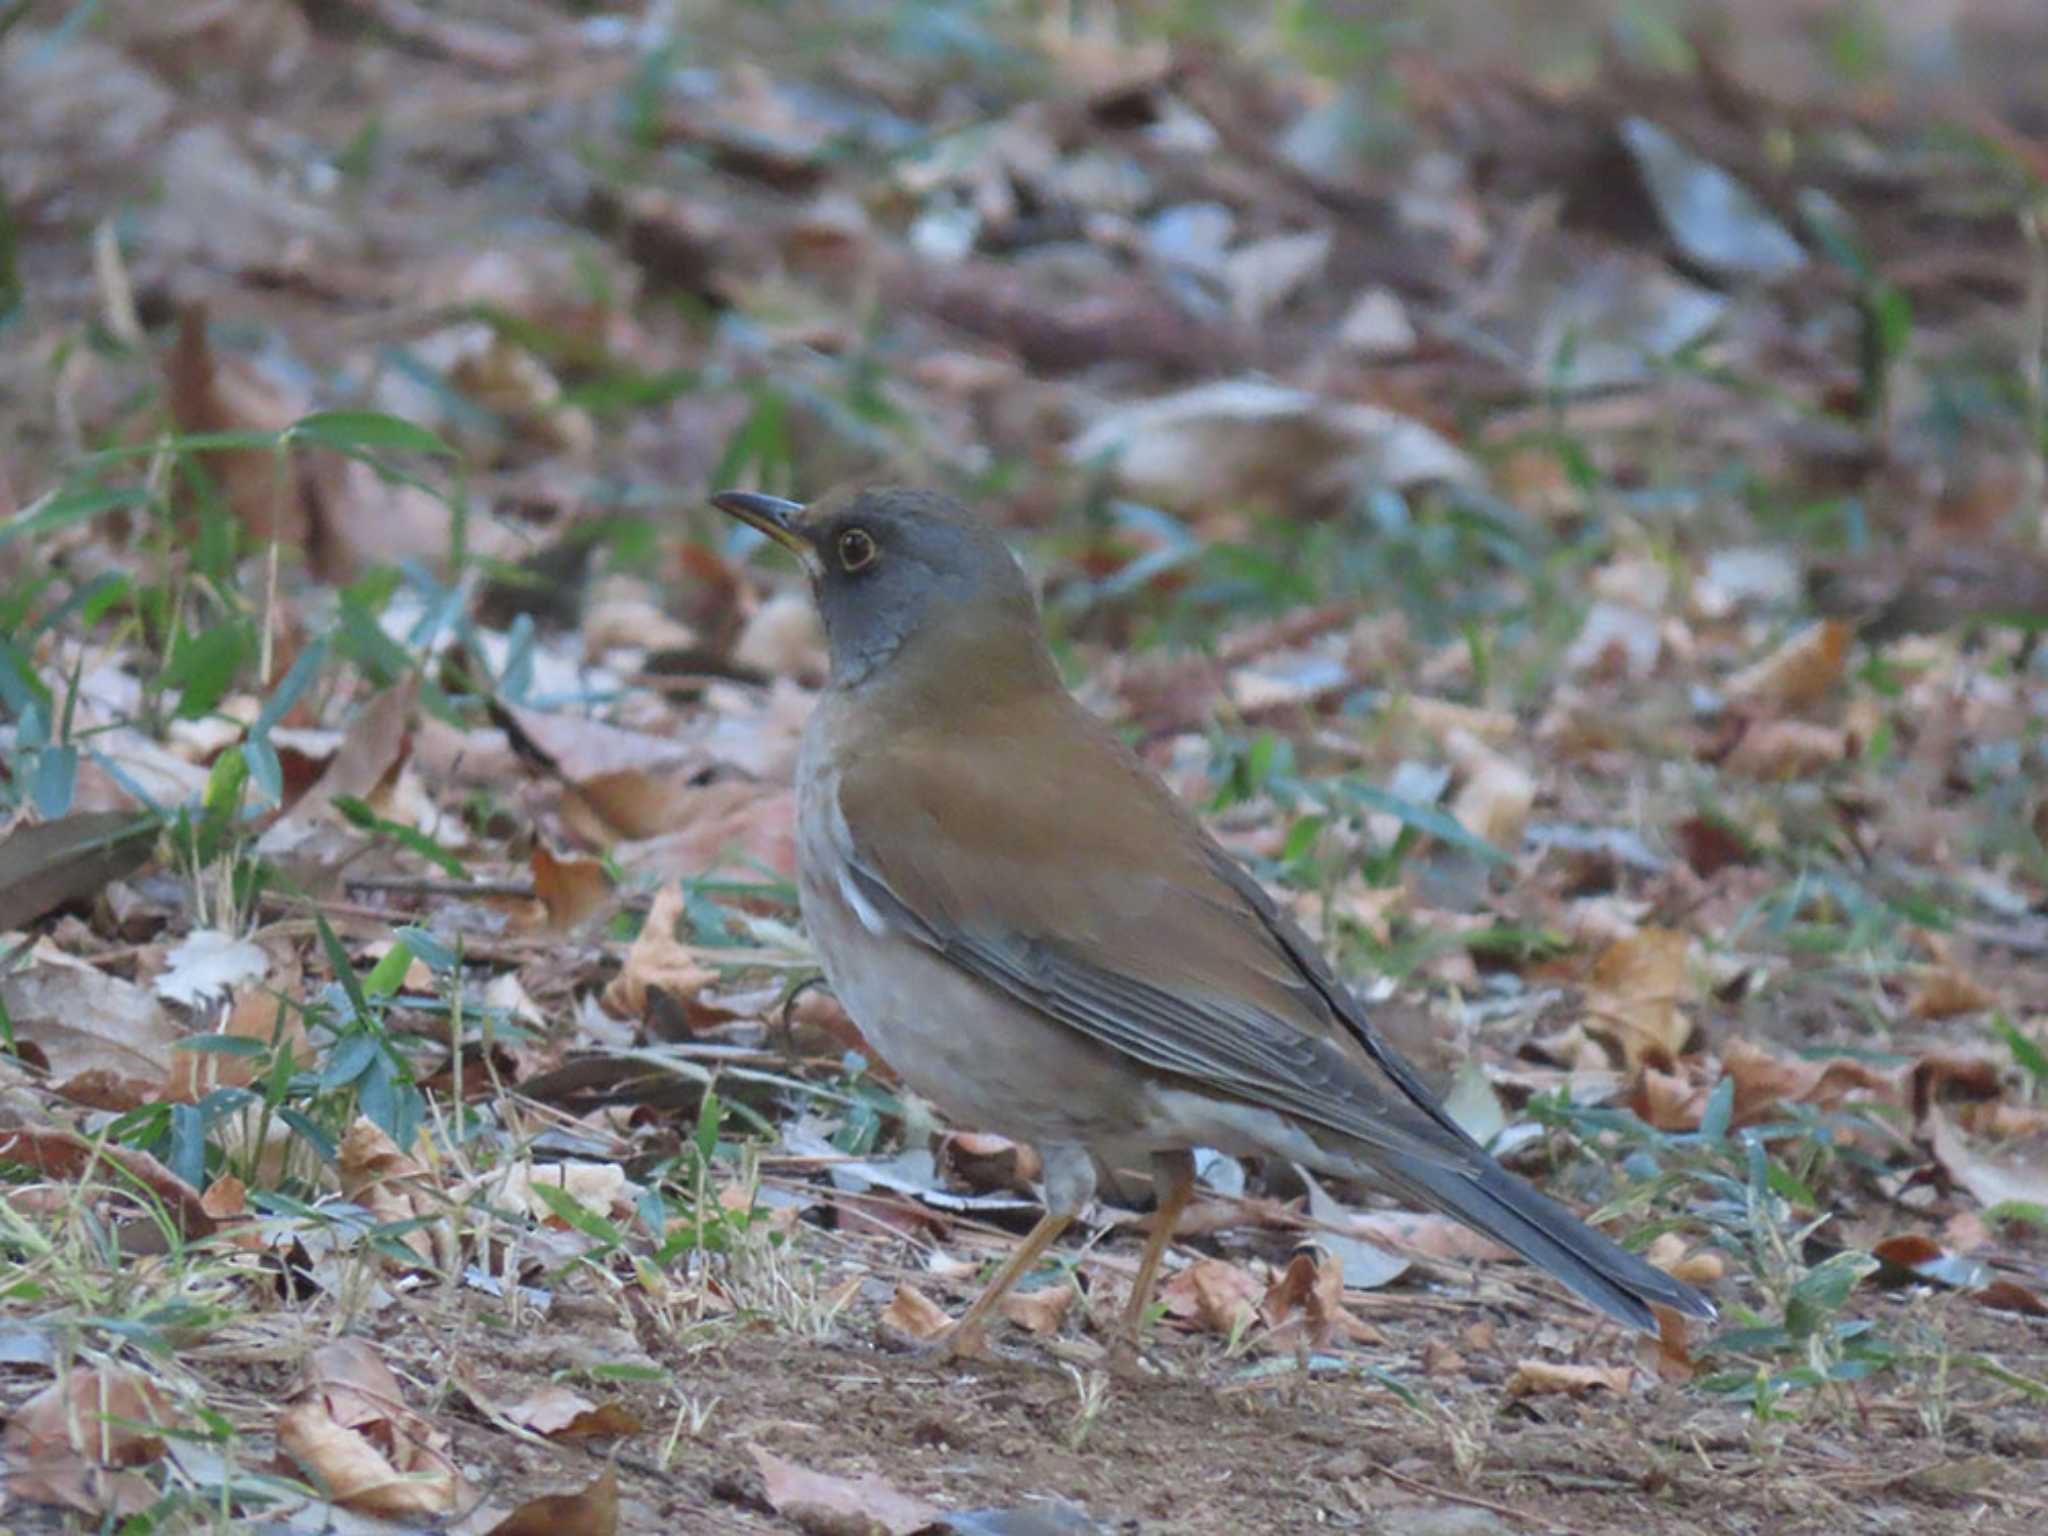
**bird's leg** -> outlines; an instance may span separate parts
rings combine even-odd
[[[1045,1251],[1093,1198],[1096,1179],[1093,1159],[1083,1146],[1063,1144],[1040,1145],[1043,1164],[1042,1190],[1046,1208],[1045,1214],[963,1315],[938,1342],[943,1353],[954,1358],[984,1355],[988,1320],[1007,1291],[1036,1264]]]
[[[950,1358],[985,1356],[987,1320],[1005,1295],[1024,1274],[1028,1272],[1073,1219],[1073,1213],[1049,1209],[1002,1266],[967,1311],[939,1340],[941,1351]]]
[[[1156,1207],[1139,1271],[1111,1349],[1112,1364],[1125,1372],[1136,1367],[1140,1331],[1154,1293],[1165,1253],[1172,1240],[1179,1217],[1190,1202],[1194,1191],[1195,1171],[1192,1153],[1185,1150],[1154,1152],[1152,1160]]]

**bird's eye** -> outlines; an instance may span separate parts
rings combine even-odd
[[[840,532],[837,541],[837,553],[843,568],[847,573],[856,573],[873,564],[878,555],[878,548],[872,536],[861,528],[855,527]]]

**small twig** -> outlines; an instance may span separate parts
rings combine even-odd
[[[1544,1516],[1475,1495],[1466,1494],[1402,1474],[1383,1464],[1376,1469],[1382,1476],[1411,1491],[1485,1510],[1522,1523],[1546,1528],[1566,1536],[1585,1536],[1585,1532]]]
[[[377,876],[351,877],[344,880],[347,887],[353,891],[434,896],[472,896],[534,898],[536,894],[532,881],[474,881],[435,877]]]

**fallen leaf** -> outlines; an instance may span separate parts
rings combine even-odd
[[[1681,855],[1696,875],[1703,879],[1710,879],[1725,868],[1751,863],[1754,855],[1747,842],[1730,827],[1720,821],[1697,815],[1681,820],[1672,830]]]
[[[2009,1279],[1996,1279],[1972,1293],[1972,1298],[1986,1308],[2040,1318],[2048,1318],[2048,1302],[2039,1294]]]
[[[16,1042],[39,1050],[57,1091],[107,1109],[124,1111],[163,1097],[176,1067],[176,1044],[188,1033],[147,989],[62,956],[51,946],[39,946],[28,969],[0,978],[0,996]]]
[[[1658,1333],[1651,1362],[1661,1380],[1676,1384],[1689,1382],[1698,1370],[1690,1348],[1686,1318],[1674,1309],[1657,1304],[1651,1305],[1658,1324]]]
[[[611,880],[602,862],[595,859],[558,857],[544,845],[536,844],[530,860],[535,893],[545,912],[547,931],[566,934],[607,907],[611,899]]]
[[[277,963],[264,979],[238,987],[213,1034],[272,1045],[289,1057],[298,1068],[310,1067],[315,1057],[302,1012],[284,1001],[298,994],[302,973],[295,954]],[[180,1050],[174,1057],[173,1074],[167,1097],[176,1102],[195,1103],[219,1087],[247,1088],[270,1059],[213,1050]]]
[[[1728,700],[1770,713],[1796,714],[1811,709],[1836,689],[1842,679],[1852,627],[1843,621],[1828,618],[1797,633],[1771,654],[1728,679],[1723,689]]]
[[[1786,719],[1749,721],[1730,753],[1723,760],[1723,766],[1731,773],[1762,780],[1787,780],[1807,777],[1849,759],[1855,747],[1854,737],[1845,729]]]
[[[1471,459],[1428,426],[1385,408],[1331,399],[1305,391],[1247,378],[1214,382],[1100,413],[1067,448],[1069,460],[1081,466],[1105,465],[1126,491],[1182,509],[1270,499],[1282,488],[1301,501],[1353,497],[1387,485],[1399,489],[1427,482],[1480,483],[1483,478]]]
[[[761,864],[787,878],[795,877],[795,799],[790,787],[736,779],[707,784],[678,784],[661,794],[658,810],[647,804],[623,820],[633,828],[651,827],[653,834],[613,844],[612,853],[622,870],[663,880],[698,879],[724,868],[756,875]],[[619,814],[614,804],[605,816]]]
[[[292,1457],[331,1501],[350,1509],[387,1518],[442,1515],[451,1512],[458,1503],[453,1471],[415,1475],[401,1470],[361,1432],[341,1426],[321,1404],[308,1401],[292,1406],[281,1418],[275,1431],[279,1448]]]
[[[951,1326],[952,1320],[942,1308],[907,1283],[899,1283],[893,1297],[879,1316],[883,1325],[913,1339],[921,1341],[935,1338]]]
[[[277,1428],[278,1446],[297,1461],[333,1501],[355,1511],[391,1518],[444,1515],[468,1500],[467,1490],[446,1454],[448,1438],[405,1404],[403,1387],[369,1340],[349,1336],[321,1346],[309,1357],[300,1399],[283,1414]]]
[[[1261,1298],[1257,1312],[1269,1330],[1269,1343],[1292,1342],[1297,1335],[1305,1338],[1310,1348],[1326,1348],[1347,1317],[1341,1302],[1345,1284],[1343,1261],[1333,1253],[1297,1252]]]
[[[23,1164],[49,1179],[76,1182],[91,1176],[108,1177],[105,1170],[110,1166],[148,1190],[171,1215],[183,1236],[200,1237],[213,1233],[216,1224],[205,1209],[201,1194],[149,1154],[109,1143],[95,1142],[67,1130],[47,1128],[0,1129],[0,1161]]]
[[[663,991],[679,1001],[687,1001],[717,979],[717,971],[699,960],[697,951],[676,938],[676,928],[685,913],[681,887],[670,883],[657,891],[641,930],[630,947],[619,975],[608,984],[601,997],[606,1010],[618,1017],[636,1018],[645,1016],[651,990]]]
[[[268,952],[250,940],[213,929],[195,929],[168,952],[166,968],[155,977],[154,990],[158,996],[194,1009],[225,996],[231,989],[268,973],[271,961]]]
[[[1510,852],[1520,848],[1525,825],[1536,800],[1537,782],[1527,770],[1464,730],[1453,730],[1445,739],[1444,748],[1463,780],[1450,806],[1451,812],[1468,831],[1497,848]]]
[[[644,1425],[626,1406],[614,1400],[599,1404],[566,1387],[551,1383],[500,1409],[506,1418],[539,1434],[559,1440],[644,1433]]]
[[[53,910],[91,898],[113,881],[126,877],[148,860],[155,848],[158,828],[154,817],[139,818],[125,809],[81,812],[36,825],[15,827],[0,843],[0,932],[21,929]]]
[[[311,398],[293,393],[240,358],[216,356],[209,339],[207,310],[194,304],[180,312],[176,339],[164,362],[166,405],[179,432],[192,435],[224,433],[279,434],[311,410]],[[205,449],[195,456],[250,539],[257,546],[274,541],[301,551],[308,549],[313,524],[310,475],[303,460],[261,446]]]
[[[2048,1151],[2039,1143],[2002,1147],[1996,1155],[1971,1147],[1939,1106],[1929,1105],[1919,1128],[1945,1175],[1987,1208],[2009,1203],[2048,1207]]]
[[[608,1465],[598,1478],[577,1493],[541,1496],[527,1502],[490,1528],[487,1536],[616,1536],[619,1498],[616,1469]]]
[[[1075,1297],[1073,1286],[1063,1283],[1054,1283],[1026,1291],[1012,1290],[1001,1299],[999,1306],[1006,1319],[1035,1335],[1049,1335],[1057,1332]]]
[[[874,1476],[850,1478],[812,1471],[755,1446],[749,1449],[762,1478],[767,1501],[774,1510],[804,1529],[828,1536],[854,1532],[906,1536],[942,1518],[944,1512],[922,1499],[901,1492]]]
[[[1997,994],[1961,971],[1948,967],[1934,967],[1923,971],[1906,1005],[1909,1017],[1923,1021],[1937,1020],[1995,1008],[1998,1004]]]
[[[1562,1363],[1543,1360],[1526,1360],[1519,1362],[1504,1384],[1504,1391],[1511,1397],[1551,1394],[1578,1396],[1597,1389],[1624,1396],[1628,1393],[1635,1369],[1628,1365],[1604,1366]]]
[[[1160,1287],[1158,1295],[1169,1316],[1195,1327],[1228,1336],[1234,1335],[1255,1319],[1267,1288],[1251,1271],[1221,1259],[1203,1258],[1177,1272]]]
[[[426,1219],[397,1238],[429,1264],[436,1262],[437,1252],[454,1241],[446,1223],[444,1202],[434,1197],[428,1172],[418,1161],[397,1147],[388,1134],[366,1116],[359,1116],[344,1135],[337,1152],[336,1173],[344,1197],[364,1206],[380,1224],[412,1223]]]
[[[1786,276],[1807,265],[1806,251],[1751,190],[1725,170],[1680,143],[1671,133],[1642,117],[1628,117],[1619,124],[1619,135],[1670,238],[1689,261],[1720,276],[1768,281]]]
[[[1686,1241],[1675,1232],[1666,1232],[1658,1236],[1643,1253],[1645,1260],[1675,1278],[1696,1286],[1710,1286],[1725,1274],[1725,1262],[1720,1254],[1706,1249],[1688,1252]]]
[[[410,730],[418,700],[419,674],[411,673],[401,682],[376,694],[356,711],[326,768],[301,798],[259,840],[259,847],[289,849],[302,839],[304,829],[324,818],[337,815],[332,808],[335,801],[348,796],[375,804],[381,791],[395,780],[410,750]]]
[[[632,1213],[639,1191],[617,1163],[567,1162],[530,1163],[522,1161],[509,1163],[458,1188],[461,1195],[481,1194],[491,1205],[521,1210],[536,1221],[561,1225],[551,1206],[535,1190],[537,1185],[560,1191],[585,1209],[608,1220]]]
[[[1687,964],[1688,940],[1684,934],[1668,929],[1646,928],[1609,946],[1596,961],[1586,989],[1587,1028],[1616,1042],[1627,1066],[1635,1068],[1647,1062],[1670,1063],[1680,1055],[1693,1029],[1682,1007],[1694,997]]]
[[[10,1459],[34,1465],[78,1458],[96,1465],[128,1467],[153,1462],[164,1454],[165,1442],[151,1428],[173,1428],[179,1423],[159,1387],[137,1372],[111,1368],[76,1368],[36,1392],[10,1414],[0,1444]]]

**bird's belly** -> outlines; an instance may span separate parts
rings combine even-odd
[[[806,795],[799,806],[799,886],[805,921],[832,989],[875,1051],[904,1082],[961,1124],[1032,1141],[1100,1146],[1129,1141],[1136,1084],[1103,1047],[982,984],[918,942],[891,929],[879,914],[857,908],[836,877],[841,857],[815,797]]]

